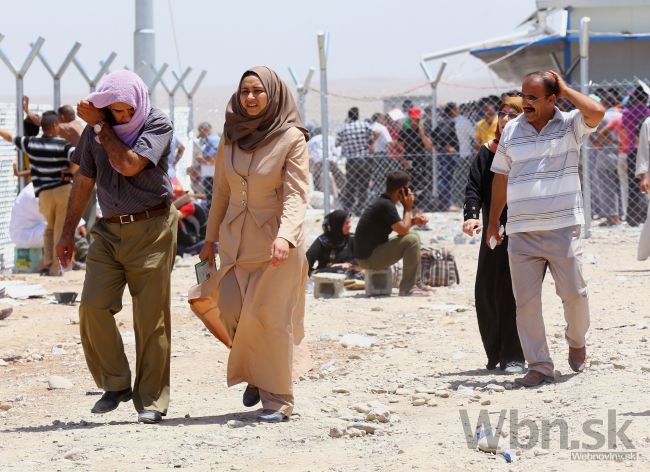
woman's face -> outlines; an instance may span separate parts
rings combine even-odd
[[[249,116],[256,116],[263,112],[268,103],[268,95],[262,83],[258,77],[254,75],[249,75],[243,79],[239,93],[240,101],[241,105]]]
[[[348,216],[345,221],[342,227],[342,234],[347,236],[350,232],[351,228],[351,220]]]
[[[500,132],[502,132],[506,125],[511,119],[515,118],[518,114],[516,110],[512,107],[506,104],[498,113],[498,124]]]
[[[117,102],[107,106],[117,124],[125,124],[130,122],[134,114],[135,109],[126,103],[121,102]]]

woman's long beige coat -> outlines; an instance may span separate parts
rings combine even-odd
[[[272,393],[293,395],[292,380],[308,370],[310,362],[304,342],[304,309],[307,274],[303,228],[308,188],[308,156],[304,135],[296,128],[291,128],[252,152],[243,151],[236,145],[220,144],[216,159],[213,196],[205,240],[219,241],[220,268],[210,279],[190,292],[190,304],[199,316],[216,309],[233,342],[228,364],[227,381],[230,386],[244,381]],[[272,243],[278,237],[286,239],[291,245],[289,258],[276,269],[270,265]]]

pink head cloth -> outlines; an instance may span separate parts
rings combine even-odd
[[[113,126],[113,130],[123,143],[130,147],[134,144],[151,110],[148,88],[137,74],[127,70],[121,70],[108,74],[99,85],[98,89],[86,98],[97,108],[104,108],[118,102],[126,103],[135,109],[133,117],[128,123]]]

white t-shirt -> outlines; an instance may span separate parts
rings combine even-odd
[[[377,139],[374,144],[374,154],[388,154],[388,148],[389,144],[393,142],[393,140],[387,128],[383,125],[375,121],[372,125],[373,132],[378,132],[380,133]]]
[[[507,196],[507,233],[527,232],[549,230],[584,224],[582,191],[579,176],[580,148],[585,136],[597,130],[586,125],[582,113],[577,110],[562,112],[556,108],[555,115],[538,134],[534,127],[527,122],[523,114],[510,121],[503,131],[491,168],[492,172],[508,175]]]
[[[311,137],[307,144],[307,147],[310,160],[315,163],[323,160],[323,134],[318,134],[318,135]],[[328,142],[328,147],[329,161],[335,161],[341,154],[341,148],[335,146],[335,137],[330,135]]]

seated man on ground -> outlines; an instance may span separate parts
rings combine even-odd
[[[411,177],[403,171],[394,171],[388,174],[386,181],[386,192],[379,197],[363,212],[356,229],[354,254],[360,267],[372,270],[384,270],[403,258],[403,275],[399,289],[400,296],[428,296],[428,289],[420,281],[421,263],[419,235],[410,232],[411,227],[427,225],[428,219],[425,215],[413,216],[414,195],[410,188]],[[400,219],[396,205],[400,201],[404,209],[403,217]],[[389,240],[389,235],[394,231],[398,234]]]
[[[363,274],[354,257],[354,235],[350,233],[351,223],[349,211],[341,210],[336,210],[325,216],[322,226],[324,232],[312,244],[306,254],[309,267],[309,274],[327,272],[345,274],[348,280],[363,280]]]

